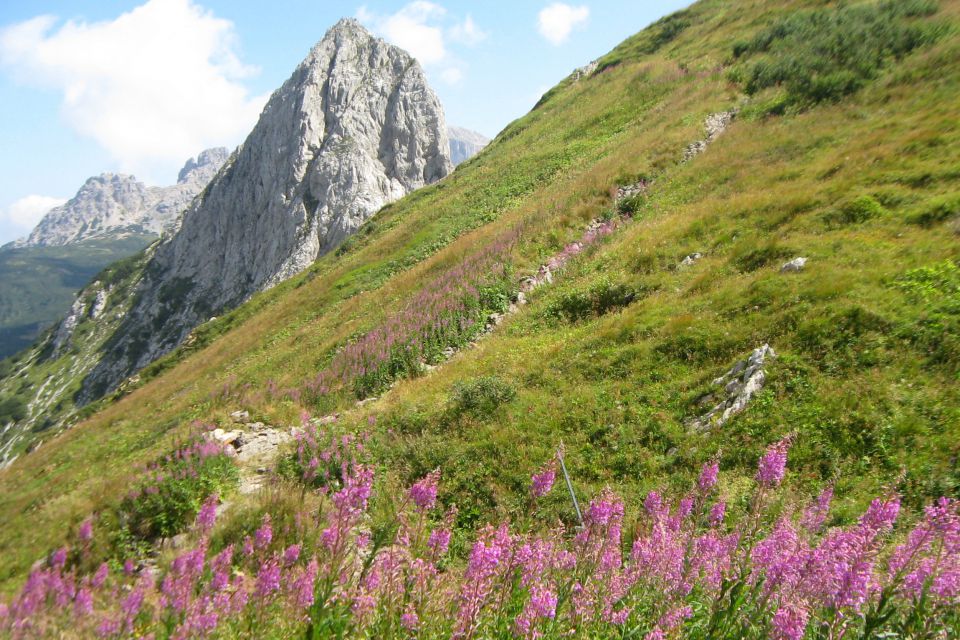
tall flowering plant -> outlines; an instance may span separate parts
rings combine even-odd
[[[215,551],[210,537],[216,529],[216,497],[208,498],[198,511],[192,534],[195,544],[157,571],[129,564],[124,571],[82,571],[76,559],[98,534],[99,524],[79,526],[72,548],[56,549],[30,576],[19,595],[0,605],[0,635],[12,637],[201,638],[209,637],[404,638],[740,638],[792,640],[803,638],[956,638],[960,616],[960,501],[945,497],[928,506],[916,524],[897,530],[902,508],[894,491],[879,497],[849,526],[827,528],[833,487],[793,511],[770,507],[786,478],[790,439],[773,444],[760,461],[749,511],[735,518],[726,512],[717,458],[707,462],[687,494],[670,498],[657,491],[646,496],[634,520],[619,495],[606,488],[586,506],[582,527],[529,532],[507,522],[480,528],[461,561],[447,557],[456,511],[441,513],[442,477],[438,469],[390,500],[395,507],[389,526],[373,526],[374,470],[362,463],[344,465],[340,479],[316,493],[320,506],[312,527],[299,528],[293,541],[267,515],[252,536]],[[551,490],[547,466],[535,472],[531,491],[542,494]]]

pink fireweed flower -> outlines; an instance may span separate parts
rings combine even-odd
[[[261,551],[270,546],[273,536],[270,514],[265,514],[260,528],[255,532],[254,539],[254,545],[257,550]]]
[[[132,559],[127,559],[124,561],[123,570],[125,575],[129,576],[133,574],[136,569],[136,565]]]
[[[556,458],[554,458],[537,473],[532,476],[531,481],[531,492],[535,498],[541,498],[550,492],[554,484],[556,476]]]
[[[833,496],[833,487],[829,486],[820,493],[815,502],[805,509],[800,522],[802,527],[809,533],[819,533],[829,513],[830,506]]]
[[[308,564],[293,582],[293,593],[295,605],[301,609],[305,609],[309,607],[313,604],[315,591],[314,587],[319,570],[319,566],[316,558],[312,558]]]
[[[487,527],[480,534],[471,551],[459,596],[459,605],[453,638],[470,638],[476,630],[477,618],[482,608],[486,605],[494,586],[497,575],[511,554],[512,540],[508,528],[506,524],[498,528]]]
[[[439,528],[431,531],[426,545],[434,552],[436,556],[441,556],[445,554],[449,546],[451,535],[451,530],[447,528]]]
[[[716,484],[718,478],[719,468],[718,460],[714,458],[703,465],[698,481],[698,488],[703,493],[709,492]]]
[[[281,570],[280,565],[276,558],[269,558],[263,562],[258,573],[255,591],[256,596],[260,598],[266,598],[280,589]]]
[[[438,469],[431,472],[412,486],[409,491],[410,496],[419,511],[424,512],[428,511],[433,508],[436,502],[440,472]]]
[[[49,561],[50,565],[55,568],[61,568],[65,565],[67,557],[67,547],[62,547],[54,551],[51,555]]]
[[[771,487],[779,485],[783,478],[785,473],[788,451],[792,443],[792,436],[788,435],[776,443],[769,446],[760,461],[756,477],[756,481],[763,486]]]
[[[284,552],[283,557],[283,562],[287,565],[291,565],[295,563],[298,559],[300,555],[301,549],[301,544],[294,544],[286,548]]]
[[[82,617],[91,614],[93,611],[93,599],[91,591],[87,588],[83,586],[77,593],[74,599],[74,612],[76,617]]]
[[[219,501],[217,494],[211,494],[203,503],[197,515],[195,525],[198,532],[202,535],[208,535],[212,530],[215,523],[217,506]]]
[[[658,627],[666,631],[670,631],[680,626],[684,620],[689,619],[693,614],[692,607],[685,605],[671,609],[661,617],[657,624]]]
[[[801,640],[805,634],[808,622],[809,612],[804,608],[795,604],[788,604],[778,608],[771,621],[771,640]]]
[[[400,622],[404,629],[411,632],[417,631],[420,623],[419,617],[412,603],[409,603],[400,618]]]
[[[726,503],[723,501],[719,501],[710,508],[709,521],[710,525],[715,527],[721,525],[724,519],[726,510]]]
[[[109,567],[107,563],[103,561],[99,566],[93,577],[92,576],[91,586],[96,589],[103,585],[109,574]]]
[[[82,522],[78,530],[78,538],[81,542],[86,543],[91,541],[93,537],[93,526],[92,519],[88,518]]]
[[[521,612],[515,620],[514,627],[517,634],[525,638],[532,638],[539,637],[540,633],[536,626],[537,622],[543,620],[551,620],[555,617],[558,598],[555,592],[548,587],[537,584],[530,588],[530,596]]]

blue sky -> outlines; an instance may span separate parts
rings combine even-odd
[[[2,0],[0,10],[0,244],[25,235],[45,210],[73,195],[87,177],[106,171],[132,173],[149,184],[172,184],[181,164],[209,145],[233,147],[242,142],[270,93],[282,84],[316,41],[342,16],[357,17],[376,34],[407,49],[419,59],[444,106],[448,123],[474,129],[490,137],[531,108],[541,94],[577,67],[601,55],[654,20],[689,4],[689,0],[544,0],[465,2],[442,0],[332,2],[321,0],[82,0]]]

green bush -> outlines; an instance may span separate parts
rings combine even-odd
[[[516,395],[514,388],[508,383],[496,376],[482,376],[466,382],[460,382],[455,385],[450,395],[448,403],[451,413],[456,417],[463,415],[470,415],[480,418],[492,416],[498,408],[514,399]]]
[[[123,531],[120,537],[150,541],[170,537],[186,529],[192,522],[205,499],[214,493],[222,495],[234,488],[239,479],[239,472],[232,459],[225,454],[223,449],[211,443],[197,442],[179,449],[144,470],[135,488],[120,504],[117,518]]]
[[[828,213],[826,217],[828,222],[844,225],[849,224],[857,224],[865,222],[871,219],[879,217],[884,214],[886,210],[876,199],[869,195],[864,195],[842,205],[839,209]]]
[[[932,42],[943,32],[937,26],[915,20],[933,14],[937,9],[936,3],[926,0],[888,0],[883,2],[848,5],[797,12],[760,31],[751,41],[735,43],[732,51],[734,58],[745,61],[732,70],[733,79],[743,85],[746,92],[751,95],[770,87],[779,86],[786,90],[788,103],[803,108],[823,102],[835,102],[856,91],[876,76],[888,60],[901,58],[916,49]]]
[[[578,289],[562,293],[557,300],[548,306],[547,314],[559,318],[574,322],[590,316],[600,316],[613,310],[622,308],[633,302],[637,297],[638,293],[635,288],[626,284],[612,282],[605,277],[586,289]]]
[[[960,216],[960,194],[952,194],[949,196],[935,199],[926,206],[923,211],[911,217],[909,222],[925,227],[932,227],[953,218]]]
[[[960,371],[960,269],[955,262],[947,261],[909,271],[897,281],[896,285],[918,304],[919,308],[915,319],[899,328],[897,335],[906,340],[922,351],[931,363],[945,365],[953,371]]]

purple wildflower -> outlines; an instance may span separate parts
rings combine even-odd
[[[531,478],[531,489],[532,493],[535,498],[540,498],[549,493],[553,486],[555,481],[556,475],[557,457],[555,456],[535,474]]]
[[[709,492],[716,484],[718,478],[719,468],[718,460],[715,457],[703,465],[698,481],[698,488],[703,493]]]
[[[216,518],[216,512],[219,499],[216,494],[212,494],[205,500],[197,514],[195,526],[201,535],[207,535],[212,531]]]
[[[265,513],[261,527],[256,530],[254,537],[254,545],[257,550],[261,551],[266,549],[270,544],[272,540],[273,534],[270,515]]]
[[[769,446],[760,461],[758,471],[756,477],[757,482],[763,486],[771,487],[779,485],[784,476],[787,459],[787,454],[792,442],[792,436],[788,435],[776,443]]]
[[[805,634],[808,622],[809,612],[804,608],[795,604],[788,604],[778,608],[771,622],[771,640],[801,640]]]
[[[300,555],[301,549],[301,544],[293,544],[288,547],[284,552],[283,557],[283,563],[287,565],[291,565],[295,563],[298,559]]]
[[[425,512],[433,508],[436,502],[440,472],[438,469],[431,472],[412,486],[408,492],[420,512]]]
[[[93,537],[93,526],[92,519],[88,518],[82,522],[78,530],[78,538],[81,542],[86,543],[90,542]]]

